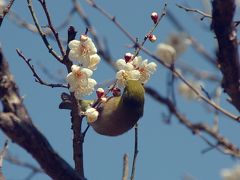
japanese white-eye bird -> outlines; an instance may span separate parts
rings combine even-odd
[[[143,115],[144,107],[144,97],[145,91],[143,86],[140,81],[136,80],[127,80],[126,85],[123,92],[121,96],[115,97],[109,97],[106,102],[101,102],[96,108],[99,113],[97,120],[89,123],[97,133],[104,135],[111,136],[115,136],[120,135],[126,132],[132,128]],[[79,103],[81,104],[83,110],[92,102],[83,100]]]

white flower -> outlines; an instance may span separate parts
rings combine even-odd
[[[176,50],[170,45],[162,43],[161,43],[159,44],[158,44],[156,52],[156,55],[163,61],[168,64],[170,64],[174,63],[174,62],[176,58]]]
[[[88,64],[85,66],[92,70],[96,70],[96,69],[98,63],[99,65],[100,59],[99,55],[95,54],[94,54],[90,56],[89,59]]]
[[[85,113],[85,114],[87,118],[88,123],[92,123],[96,121],[99,115],[99,112],[94,108],[91,107],[87,109]]]
[[[182,82],[181,82],[178,87],[179,93],[187,99],[192,100],[198,99],[198,97],[196,93],[186,84]],[[201,92],[201,87],[205,86],[203,84],[203,82],[199,81],[190,81],[189,83],[191,84],[193,88],[197,90],[199,92]]]
[[[94,79],[90,78],[88,78],[87,85],[85,86],[83,86],[79,84],[78,85],[74,91],[74,96],[75,94],[76,99],[80,99],[84,96],[92,94],[92,92],[96,89],[94,89],[97,83]]]
[[[179,32],[181,33],[177,33],[171,34],[166,42],[166,44],[170,45],[171,46],[175,49],[176,53],[176,55],[177,57],[183,53],[185,50],[186,52],[187,47],[191,42],[187,37],[185,33]]]
[[[116,61],[116,66],[118,70],[123,70],[130,71],[134,69],[134,67],[132,63],[133,62],[127,62],[123,59],[120,59]]]
[[[66,79],[69,84],[70,88],[68,89],[72,92],[74,92],[74,94],[77,99],[81,99],[83,96],[91,94],[94,90],[94,86],[97,84],[95,80],[90,78],[92,76],[92,72],[90,69],[84,68],[81,67],[76,65],[72,65],[71,69],[72,71],[67,75]]]
[[[2,14],[4,10],[6,4],[5,0],[0,0],[0,14]]]
[[[96,69],[96,65],[100,62],[100,57],[96,54],[97,52],[97,50],[94,44],[91,39],[87,36],[85,35],[81,35],[80,41],[76,40],[74,40],[70,41],[68,45],[70,49],[69,55],[69,59],[72,61],[76,60],[77,61],[79,62],[81,66],[94,70]]]
[[[74,91],[79,84],[83,85],[81,86],[86,86],[88,82],[88,78],[91,77],[92,73],[92,71],[90,69],[84,68],[81,67],[76,65],[72,65],[71,70],[73,71],[67,75],[66,79],[70,86],[70,91]]]
[[[150,63],[149,64],[147,59],[143,61],[141,56],[137,56],[139,57],[136,57],[131,61],[126,62],[126,60],[122,59],[117,60],[116,63],[116,68],[119,70],[116,75],[117,83],[120,86],[124,87],[125,85],[126,80],[130,79],[133,80],[138,80],[143,83],[146,83],[149,79],[151,74],[153,74],[156,70],[157,66],[156,63],[152,62]]]
[[[221,175],[223,180],[239,180],[240,178],[240,165],[237,165],[231,169],[225,169],[221,170]]]
[[[141,56],[138,56],[137,58],[136,56],[132,62],[133,66],[138,70],[139,70],[140,74],[141,75],[139,80],[143,83],[146,83],[149,79],[151,74],[152,74],[156,71],[157,65],[156,63],[152,62],[148,63],[148,60],[147,59],[143,61]]]
[[[128,71],[124,70],[121,70],[117,72],[116,75],[117,82],[118,86],[123,87],[125,87],[125,84],[127,80],[139,80],[140,76],[140,72],[137,70],[132,70]]]

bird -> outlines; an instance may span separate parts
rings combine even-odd
[[[96,108],[99,113],[99,115],[96,121],[89,123],[92,128],[98,133],[102,135],[109,136],[117,136],[122,134],[134,127],[134,126],[143,115],[144,109],[144,99],[145,91],[143,86],[140,81],[136,80],[127,80],[123,92],[121,96],[114,97],[114,96],[108,98],[105,102],[101,102]],[[82,107],[86,108],[88,103],[91,103],[91,101],[86,101],[82,100],[79,104],[83,106]]]

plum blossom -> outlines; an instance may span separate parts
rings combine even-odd
[[[2,14],[6,5],[6,4],[5,0],[0,0],[0,14]]]
[[[185,33],[181,32],[179,33],[174,33],[170,35],[166,42],[166,44],[170,45],[171,46],[175,49],[176,53],[176,57],[178,57],[184,52],[185,52],[188,46],[189,45],[191,44],[191,40],[189,39]]]
[[[194,100],[198,99],[198,95],[186,84],[182,82],[181,82],[178,87],[178,90],[180,94],[184,97],[189,100]],[[203,82],[199,81],[190,81],[189,83],[191,84],[193,88],[197,90],[199,92],[201,92],[201,88],[204,86]]]
[[[116,77],[118,86],[123,87],[125,86],[126,80],[130,80],[128,79],[134,80],[138,80],[142,83],[145,84],[149,79],[152,73],[153,74],[156,70],[157,66],[155,62],[148,63],[148,60],[142,60],[142,58],[143,57],[140,56],[136,57],[132,60],[120,59],[116,61],[116,67],[119,71],[116,73]]]
[[[142,60],[142,57],[140,56],[137,57],[136,56],[132,62],[133,66],[140,72],[140,76],[139,80],[144,84],[148,81],[151,75],[152,74],[156,71],[157,65],[156,63],[152,62],[148,63],[148,62],[147,58],[146,60]]]
[[[94,70],[96,69],[96,65],[100,62],[100,58],[98,54],[97,55],[97,50],[91,38],[90,38],[86,35],[81,35],[80,40],[81,41],[75,40],[73,40],[69,42],[68,46],[70,49],[69,55],[69,59],[72,61],[76,61],[83,67],[88,68],[92,70]]]
[[[174,63],[174,62],[176,59],[176,50],[170,45],[163,43],[159,43],[161,44],[158,44],[156,52],[156,55],[163,61],[168,64],[170,64]]]
[[[88,123],[92,123],[96,121],[99,115],[99,112],[94,108],[91,107],[87,109],[85,113],[85,114],[87,118]]]
[[[81,99],[83,96],[91,94],[94,90],[94,88],[97,83],[94,79],[90,78],[91,77],[93,73],[92,70],[75,65],[72,65],[71,69],[72,73],[71,71],[67,76],[66,79],[69,84],[69,90],[72,92],[74,92],[74,94],[77,99]]]

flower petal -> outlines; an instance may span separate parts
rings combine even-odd
[[[77,40],[73,40],[69,42],[68,46],[71,50],[74,49],[78,49],[81,43],[81,42]]]
[[[79,53],[75,50],[70,50],[70,51],[68,56],[71,61],[78,60],[79,62],[82,58]]]

